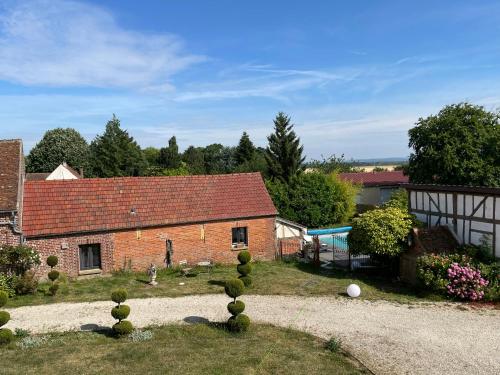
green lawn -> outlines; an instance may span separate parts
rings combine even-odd
[[[55,297],[49,296],[47,292],[48,284],[41,284],[37,293],[33,295],[17,296],[9,300],[8,307],[61,302],[108,300],[113,289],[120,287],[126,288],[129,293],[129,298],[141,298],[158,296],[175,297],[194,294],[223,293],[222,284],[224,280],[237,276],[236,266],[216,266],[211,275],[202,273],[195,277],[180,277],[178,271],[163,270],[159,272],[157,277],[158,285],[153,288],[147,284],[148,278],[145,273],[117,273],[111,276],[96,277],[89,279],[68,280],[62,283],[58,293]],[[347,285],[354,282],[361,286],[362,293],[361,298],[372,300],[381,299],[398,302],[410,302],[428,300],[418,296],[411,289],[389,279],[374,275],[352,274],[345,271],[317,269],[311,265],[294,262],[259,262],[254,264],[252,275],[254,283],[245,293],[250,294],[318,296],[320,295],[335,296],[344,296]]]
[[[264,325],[252,325],[247,333],[233,334],[212,325],[204,324],[179,326],[167,326],[150,328],[154,336],[148,341],[134,342],[128,337],[119,339],[111,337],[103,333],[87,332],[75,332],[45,336],[46,340],[40,346],[22,349],[14,342],[0,349],[2,360],[2,374],[33,374],[40,375],[51,374],[164,374],[168,373],[191,374],[359,374],[370,373],[344,353],[333,353],[325,349],[325,342],[315,337],[301,332]]]

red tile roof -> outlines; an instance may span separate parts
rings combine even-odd
[[[397,185],[408,182],[408,176],[404,176],[403,171],[384,171],[382,172],[370,172],[348,173],[340,173],[339,177],[344,180],[351,181],[351,182],[361,184],[366,187],[375,186],[390,186]]]
[[[21,194],[20,183],[21,178],[24,171],[24,156],[22,150],[22,141],[17,139],[18,140],[0,140],[0,211],[13,211],[18,209],[18,202]]]
[[[25,186],[24,201],[23,232],[27,237],[52,235],[166,225],[276,215],[276,210],[259,173],[243,173],[241,174],[158,177],[132,177],[54,181],[26,181]]]

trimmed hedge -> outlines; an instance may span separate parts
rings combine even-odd
[[[1,290],[0,293],[0,307],[1,307],[5,306],[7,302],[9,297],[7,293],[5,291]]]
[[[53,255],[47,257],[46,263],[48,263],[46,264],[52,268],[54,267],[58,264],[58,260],[57,256]]]
[[[228,296],[234,299],[235,299],[243,294],[244,290],[244,282],[238,279],[232,279],[225,282],[225,291]]]
[[[237,270],[239,274],[243,276],[247,276],[251,273],[252,269],[252,265],[249,263],[245,263],[247,264],[240,264],[237,266]]]
[[[130,312],[130,307],[127,305],[119,305],[121,306],[117,306],[112,309],[111,314],[113,317],[114,318],[120,321],[124,320],[125,319],[129,316]]]
[[[239,279],[244,282],[245,287],[248,287],[252,285],[252,278],[249,276],[239,276]]]
[[[241,251],[240,251],[238,255],[238,260],[241,264],[245,264],[249,263],[251,259],[251,255],[249,251],[245,250]]]
[[[54,281],[58,279],[60,274],[59,271],[55,270],[51,270],[48,274],[48,278],[52,281],[54,282]]]
[[[133,326],[131,322],[126,320],[123,320],[113,325],[112,329],[117,335],[122,336],[130,334],[133,330]]]
[[[2,328],[1,330],[0,328],[0,344],[7,344],[11,342],[13,340],[14,336],[11,330],[6,328]]]
[[[127,299],[128,294],[126,290],[124,289],[117,289],[112,292],[111,297],[112,301],[118,304],[122,303],[123,302]]]
[[[5,311],[0,311],[0,327],[5,325],[10,319],[10,315],[9,312]]]
[[[245,306],[244,302],[240,301],[235,301],[237,302],[230,302],[227,306],[228,311],[232,314],[230,315],[236,316],[244,311],[245,307]]]

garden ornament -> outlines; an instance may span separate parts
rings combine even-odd
[[[351,297],[355,298],[360,296],[361,292],[360,288],[358,285],[354,284],[350,284],[347,288],[347,294]]]
[[[152,262],[148,270],[148,273],[150,280],[149,284],[154,286],[158,284],[156,281],[157,273],[156,267]]]

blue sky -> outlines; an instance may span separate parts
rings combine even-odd
[[[0,1],[0,138],[22,138],[28,151],[46,130],[57,127],[75,127],[90,141],[101,131],[114,112],[142,146],[164,146],[172,135],[176,135],[181,148],[218,142],[234,146],[245,129],[257,145],[265,146],[275,113],[282,110],[291,116],[309,158],[345,153],[348,158],[397,157],[408,155],[407,132],[418,118],[437,112],[443,105],[467,100],[493,110],[500,105],[500,1],[258,1],[80,1]]]

